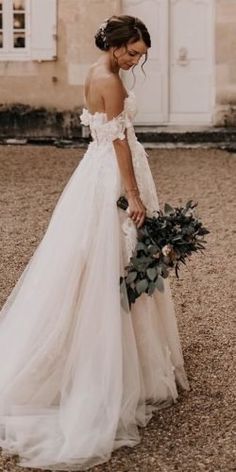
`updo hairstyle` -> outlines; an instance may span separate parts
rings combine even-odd
[[[132,16],[124,15],[119,16],[113,16],[106,20],[101,24],[96,33],[95,38],[95,43],[98,48],[103,51],[108,51],[110,47],[119,48],[123,46],[127,46],[127,44],[131,44],[140,40],[143,40],[147,47],[151,47],[151,42],[150,35],[144,23],[138,18]]]

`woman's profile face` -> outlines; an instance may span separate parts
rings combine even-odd
[[[129,43],[125,46],[123,46],[115,50],[114,52],[118,62],[119,67],[124,70],[128,70],[133,66],[138,64],[142,56],[146,54],[148,49],[146,45],[143,40],[140,40],[133,43]]]

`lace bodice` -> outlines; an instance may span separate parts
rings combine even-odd
[[[90,127],[91,135],[94,141],[99,142],[97,143],[111,142],[116,139],[125,139],[125,129],[130,130],[128,129],[133,128],[132,121],[137,111],[135,96],[133,92],[129,91],[128,95],[124,101],[124,108],[122,112],[117,116],[110,120],[108,120],[105,112],[96,112],[93,114],[88,111],[88,109],[84,108],[80,118],[82,124]]]
[[[141,197],[147,209],[147,215],[151,216],[153,212],[159,208],[155,186],[149,166],[145,149],[137,139],[133,125],[133,120],[137,112],[136,98],[133,92],[129,91],[129,95],[125,98],[123,111],[117,116],[110,120],[107,119],[106,113],[98,112],[92,114],[84,107],[81,117],[81,123],[86,126],[90,127],[92,141],[89,146],[93,156],[99,156],[99,159],[104,159],[104,165],[106,169],[110,164],[110,158],[114,153],[114,149],[112,145],[113,141],[118,138],[123,140],[127,131],[127,138],[131,150],[133,165],[137,182]],[[122,234],[124,235],[124,262],[128,263],[136,244],[137,231],[135,225],[132,220],[122,209],[120,213]],[[123,183],[121,183],[120,196],[125,194]],[[97,147],[103,151],[102,153],[98,151]]]

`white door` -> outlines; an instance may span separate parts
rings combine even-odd
[[[212,113],[214,98],[213,68],[214,20],[214,0],[123,0],[123,13],[133,15],[141,18],[147,26],[151,34],[152,46],[149,52],[148,62],[144,66],[147,77],[145,81],[140,67],[136,68],[136,83],[134,89],[137,96],[139,112],[135,124],[151,125],[186,124],[210,124],[212,119]],[[124,73],[124,79],[129,88],[133,82],[132,73]]]
[[[169,4],[170,8],[169,17],[170,42],[169,107],[169,122],[177,124],[204,124],[211,123],[212,117],[214,83],[213,82],[213,36],[214,19],[213,10],[213,0],[170,0]]]
[[[168,119],[168,57],[167,53],[168,45],[168,38],[166,32],[168,29],[168,8],[166,8],[167,0],[123,0],[123,13],[137,17],[141,19],[146,24],[151,36],[152,46],[148,53],[148,59],[144,66],[146,77],[143,74],[139,64],[134,70],[136,81],[134,88],[137,99],[139,111],[135,120],[136,124],[142,124],[151,125],[159,123],[165,123]],[[133,86],[133,80],[132,71],[123,74],[124,81],[129,88]]]

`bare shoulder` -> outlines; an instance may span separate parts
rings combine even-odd
[[[116,74],[108,70],[102,65],[97,65],[95,64],[90,67],[88,76],[87,77],[88,81],[93,82],[93,84],[96,84],[102,94],[103,92],[104,96],[107,92],[107,90],[111,88],[113,92],[119,92],[124,95],[125,95],[125,90],[122,82],[119,76],[119,75]]]
[[[124,108],[124,101],[127,94],[120,77],[103,66],[95,63],[89,69],[85,83],[85,95],[89,106],[92,111],[104,111],[107,115],[109,119],[120,114]]]
[[[122,112],[124,108],[124,101],[126,96],[126,92],[123,84],[119,76],[110,72],[103,80],[102,87],[101,91],[104,103],[105,111],[109,119],[113,118]]]
[[[105,73],[102,80],[103,84],[103,92],[105,95],[108,91],[108,89],[112,89],[112,91],[116,93],[120,93],[121,95],[125,95],[125,90],[122,82],[119,76],[118,75],[111,72],[107,72],[106,75]]]

